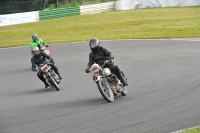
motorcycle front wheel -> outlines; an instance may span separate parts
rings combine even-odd
[[[100,92],[104,99],[108,101],[109,102],[113,102],[114,100],[114,95],[110,86],[107,82],[107,81],[102,78],[97,82],[97,85]]]

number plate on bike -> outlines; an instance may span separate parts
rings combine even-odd
[[[45,65],[40,69],[44,72],[47,71],[49,67],[50,66]]]

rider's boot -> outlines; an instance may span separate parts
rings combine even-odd
[[[49,87],[49,84],[45,83],[43,84],[45,84],[45,88]]]
[[[61,81],[62,79],[62,77],[58,71],[58,75],[60,79]]]
[[[56,73],[59,77],[61,81],[62,77],[59,72],[60,71],[56,71]]]
[[[128,83],[121,71],[119,71],[119,73],[118,71],[116,75],[123,85],[124,86],[128,86]]]

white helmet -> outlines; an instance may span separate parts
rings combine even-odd
[[[39,48],[36,46],[35,46],[31,48],[31,53],[34,55],[38,55],[40,52]]]

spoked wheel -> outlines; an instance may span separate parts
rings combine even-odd
[[[58,92],[60,89],[58,85],[52,76],[48,77],[50,78],[50,82],[53,87],[55,87],[55,88]]]
[[[108,101],[109,102],[113,102],[114,100],[114,96],[110,86],[107,82],[107,81],[102,78],[97,82],[97,85],[100,92],[104,99]]]

